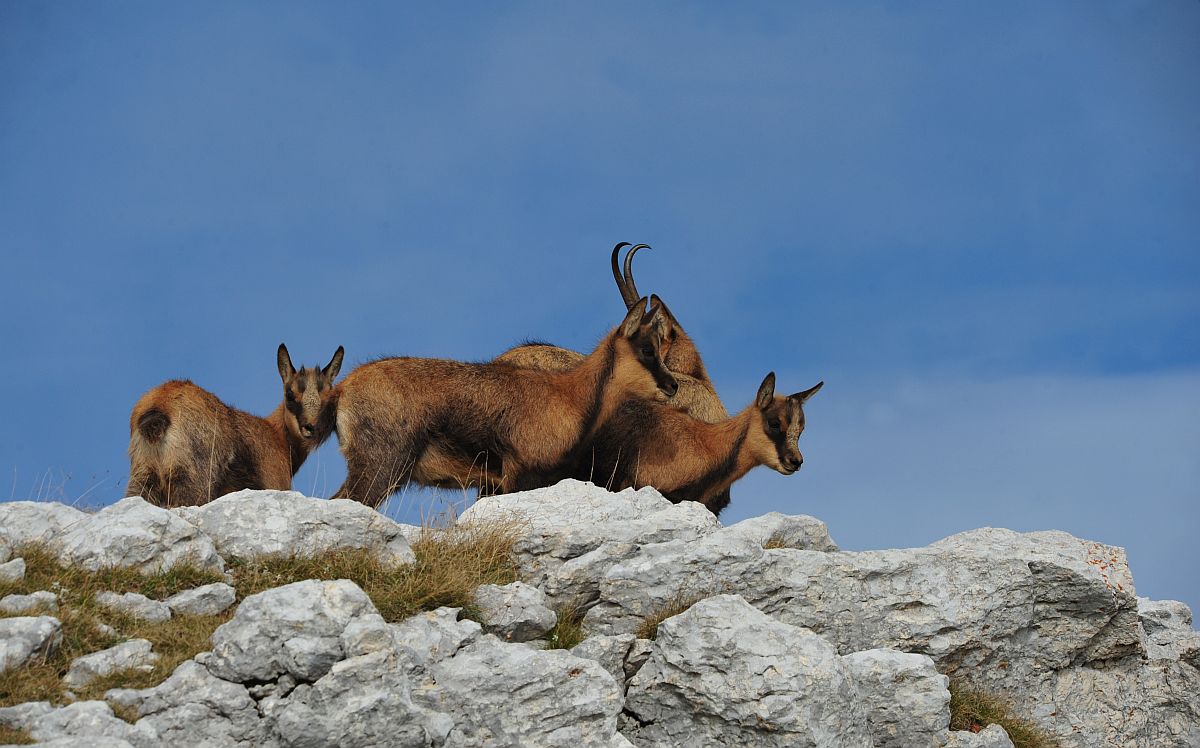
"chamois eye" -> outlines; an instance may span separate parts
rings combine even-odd
[[[641,352],[643,356],[648,358],[653,357],[655,352],[653,347],[649,345],[643,345]]]
[[[780,421],[776,419],[770,419],[768,422],[769,429],[773,432],[778,432],[780,429]]]
[[[285,394],[286,400],[290,403],[294,403],[296,400],[294,393],[289,389]]]

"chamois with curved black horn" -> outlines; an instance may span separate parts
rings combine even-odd
[[[797,442],[806,424],[802,405],[823,386],[822,382],[807,390],[783,397],[774,395],[775,375],[772,371],[763,381],[752,404],[736,415],[718,423],[707,423],[659,402],[628,399],[577,453],[579,459],[572,464],[569,477],[591,480],[615,491],[630,487],[653,486],[672,502],[693,501],[703,503],[717,516],[728,504],[728,488],[756,466],[765,465],[787,476],[797,471],[804,461]]]
[[[677,388],[676,379],[661,362],[668,332],[667,318],[658,304],[646,311],[646,299],[640,299],[591,354],[567,371],[544,371],[503,362],[475,363],[405,357],[377,360],[354,369],[338,387],[337,433],[348,468],[347,479],[334,498],[350,498],[375,507],[408,482],[439,487],[477,487],[481,495],[540,487],[623,401],[654,398],[659,391],[672,396]]]
[[[126,496],[138,495],[155,504],[166,507],[204,504],[225,494],[242,489],[291,489],[292,479],[310,453],[328,438],[334,429],[335,400],[333,382],[340,369],[345,351],[340,345],[327,366],[295,369],[284,344],[277,349],[277,367],[284,386],[284,401],[264,419],[227,405],[214,395],[188,380],[170,380],[145,393],[134,406],[130,420],[130,474]]]

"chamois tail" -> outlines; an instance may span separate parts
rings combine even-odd
[[[139,417],[137,424],[138,431],[143,439],[150,444],[157,444],[164,437],[171,422],[169,416],[161,410],[151,409]]]

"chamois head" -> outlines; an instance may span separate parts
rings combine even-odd
[[[649,379],[642,375],[637,377],[638,381],[644,381],[647,385],[642,392],[634,388],[634,395],[651,398],[660,391],[668,397],[673,396],[678,389],[678,382],[663,362],[663,354],[669,324],[659,305],[652,305],[646,310],[646,300],[643,296],[632,305],[617,330],[618,360],[617,367],[620,372],[622,360],[636,361],[635,367],[643,369],[651,375]]]
[[[784,475],[791,475],[799,469],[804,461],[798,446],[798,440],[805,427],[803,404],[824,385],[822,381],[808,390],[784,397],[774,395],[775,375],[772,371],[765,378],[760,386],[755,400],[756,412],[759,417],[760,427],[757,434],[753,426],[748,437],[759,461]]]
[[[667,328],[662,356],[668,369],[706,382],[707,374],[695,345],[678,321],[659,297],[651,294],[650,301],[652,306],[657,305],[661,310],[667,324]],[[611,259],[613,275],[627,309],[632,309],[640,297],[632,272],[633,258],[639,250],[650,247],[645,244],[632,245],[624,257],[623,273],[618,263],[619,251],[630,244],[624,241],[614,247]]]
[[[304,367],[297,371],[293,365],[285,345],[281,343],[277,353],[277,362],[284,389],[287,428],[306,440],[319,442],[328,436],[332,428],[333,418],[330,395],[344,357],[344,349],[340,345],[329,363],[324,368]]]

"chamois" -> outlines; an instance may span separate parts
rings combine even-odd
[[[662,300],[651,294],[650,303],[660,305],[669,325],[663,359],[666,366],[675,376],[679,386],[675,395],[658,397],[676,407],[682,408],[695,417],[708,422],[718,422],[729,417],[709,377],[694,343]],[[542,342],[529,342],[506,351],[493,360],[546,371],[565,371],[585,359],[581,353]],[[621,248],[630,246],[628,242],[620,242],[614,248],[610,257],[613,275],[627,309],[632,309],[640,297],[632,273],[633,258],[639,250],[649,248],[646,244],[633,245],[625,254],[623,274],[618,260]]]
[[[822,382],[805,391],[784,397],[774,395],[775,375],[772,371],[763,381],[752,404],[733,417],[712,425],[659,402],[632,399],[625,401],[579,450],[567,476],[608,484],[611,490],[652,485],[673,502],[688,500],[704,503],[716,516],[728,505],[728,487],[757,465],[765,465],[787,476],[797,471],[804,462],[797,443],[806,423],[802,405],[823,386]]]
[[[673,395],[678,384],[662,362],[668,322],[657,304],[645,311],[646,299],[640,299],[588,357],[566,372],[542,371],[502,362],[476,363],[402,357],[377,360],[356,368],[338,385],[337,434],[349,473],[334,498],[351,498],[375,507],[407,482],[439,487],[478,487],[481,494],[522,490],[546,484],[542,477],[558,467],[619,404],[629,399],[653,398],[658,390]]]
[[[694,343],[668,308],[657,296],[651,295],[651,304],[657,302],[663,310],[669,324],[664,364],[674,374],[679,386],[675,396],[666,397],[660,393],[660,399],[702,421],[712,423],[724,421],[729,415],[716,392]],[[583,354],[546,343],[529,343],[508,350],[495,359],[521,366],[550,371],[563,371],[583,360]],[[638,250],[649,248],[646,244],[633,245],[625,254],[623,272],[619,263],[620,250],[631,245],[627,242],[620,242],[613,248],[611,259],[612,274],[627,309],[637,302],[639,295],[632,271],[632,262]],[[725,506],[731,501],[727,488],[715,500]]]
[[[145,393],[134,406],[130,420],[130,474],[126,496],[138,495],[159,506],[200,505],[233,491],[244,489],[290,489],[293,476],[307,458],[333,431],[336,406],[333,384],[343,361],[344,350],[340,345],[328,364],[321,369],[304,367],[297,372],[283,343],[277,350],[277,365],[284,389],[284,401],[265,419],[231,407],[189,380],[170,380]]]

